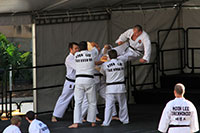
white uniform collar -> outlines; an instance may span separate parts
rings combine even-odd
[[[182,97],[180,98],[175,98],[175,100],[184,100],[186,98]]]
[[[74,56],[70,51],[69,55]]]
[[[84,52],[89,50],[82,50],[79,52]]]
[[[112,61],[113,60],[113,61],[118,59],[111,59],[110,61]]]

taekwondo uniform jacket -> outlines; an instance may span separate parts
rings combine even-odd
[[[11,125],[9,126],[5,129],[4,129],[3,133],[21,133],[20,129],[18,129],[20,128],[15,125]]]
[[[95,59],[98,55],[98,51],[96,47],[94,47],[91,51],[85,50],[78,52],[76,52],[75,57],[76,73],[76,79],[75,84],[94,84],[94,77],[95,65],[94,61]],[[85,63],[82,63],[83,62]]]
[[[73,89],[73,85],[75,81],[75,76],[76,72],[75,67],[76,69],[75,64],[74,55],[70,53],[66,58],[65,60],[66,72],[66,80],[72,83],[73,83],[71,88],[69,89]]]
[[[47,125],[40,121],[36,119],[34,119],[29,126],[29,133],[50,133],[49,129],[48,129]]]
[[[100,72],[104,75],[106,75],[106,81],[107,85],[106,89],[106,93],[125,93],[126,91],[125,86],[124,82],[125,84],[124,73],[124,64],[121,60],[115,59],[111,59],[110,61],[106,62],[103,64],[102,65]],[[114,87],[111,85],[108,84],[113,84],[114,86]]]
[[[166,132],[169,127],[169,133],[186,133],[197,132],[199,129],[197,112],[195,106],[189,101],[184,98],[176,98],[173,100],[169,101],[163,111],[160,121],[158,129],[161,132]]]

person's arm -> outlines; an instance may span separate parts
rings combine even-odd
[[[97,48],[95,47],[93,47],[91,51],[94,59],[95,58],[97,57],[99,53]]]
[[[105,64],[102,64],[102,65],[99,72],[104,75],[105,75]]]
[[[159,123],[158,130],[159,131],[165,133],[167,130],[169,126],[170,120],[170,113],[169,104],[167,104],[162,113],[162,115]]]
[[[142,63],[149,63],[151,54],[151,43],[148,35],[146,36],[142,39],[142,42],[144,46],[144,55],[139,61]]]
[[[111,46],[107,44],[103,46],[105,47],[102,49],[102,54],[104,55],[108,53],[108,52],[111,48]]]
[[[95,61],[95,65],[100,65],[104,63],[103,61]]]
[[[130,29],[126,31],[120,35],[118,39],[117,39],[115,43],[118,43],[116,44],[121,45],[128,40],[130,36],[133,31],[133,29]]]
[[[73,56],[69,58],[66,58],[65,63],[66,67],[70,67],[74,69],[75,71],[76,69],[75,64],[75,60]]]
[[[101,67],[99,66],[95,66],[95,69],[100,72]]]
[[[195,132],[199,131],[199,125],[197,112],[195,107],[192,103],[191,108],[191,122],[190,126],[191,132]]]

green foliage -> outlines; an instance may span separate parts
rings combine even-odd
[[[13,67],[11,68],[16,68],[32,66],[32,63],[31,52],[27,52],[21,51],[19,49],[21,45],[19,44],[15,44],[11,42],[9,42],[4,34],[0,33],[0,68],[7,69],[11,66]],[[25,80],[32,80],[32,70],[25,70],[21,71],[13,71],[13,79],[20,80],[18,79]],[[0,79],[2,78],[1,76]]]
[[[4,34],[0,33],[0,68],[4,68],[5,69],[9,68],[9,67],[11,64],[13,68],[18,68],[20,65],[20,67],[24,66],[28,66],[30,65],[31,57],[30,52],[26,52],[20,51],[19,50],[20,45],[18,44],[16,44],[9,42]]]

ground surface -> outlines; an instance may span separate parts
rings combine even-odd
[[[47,124],[51,131],[51,133],[64,133],[68,132],[73,133],[158,133],[157,128],[159,122],[160,116],[165,105],[161,105],[143,104],[135,104],[133,105],[129,105],[130,124],[124,125],[118,121],[113,121],[111,122],[111,126],[107,127],[101,127],[101,122],[98,122],[96,127],[90,127],[90,123],[85,123],[81,125],[78,129],[69,129],[68,126],[73,123],[72,122],[72,111],[67,111],[63,119],[58,119],[60,120],[56,123],[52,123],[50,120],[52,115],[48,114],[38,115],[38,119],[42,120],[43,122]],[[28,122],[23,118],[21,129],[23,133],[26,133],[28,129]],[[8,124],[9,126],[9,121],[0,121],[0,133]],[[103,118],[103,112],[104,108],[100,106],[99,110],[100,112],[99,116],[102,120]],[[200,111],[200,106],[197,106],[197,110],[199,114]]]

